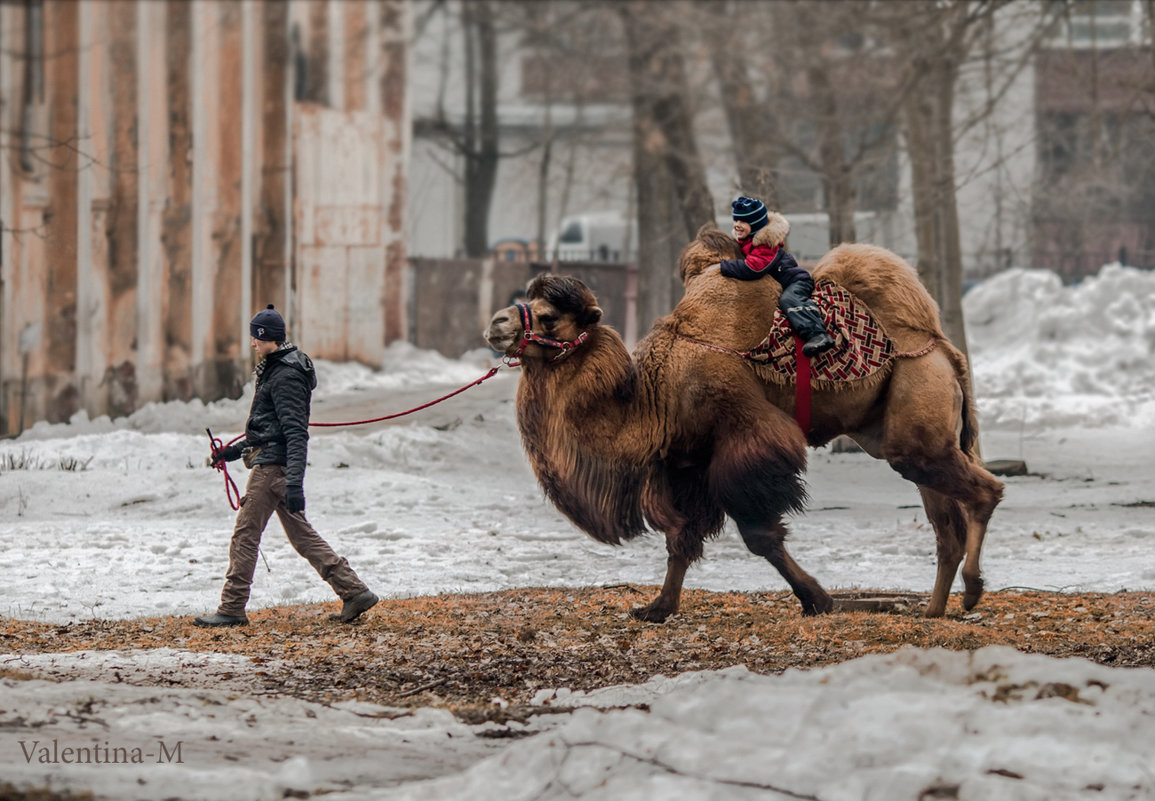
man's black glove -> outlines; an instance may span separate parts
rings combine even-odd
[[[305,510],[305,495],[301,486],[286,486],[285,504],[288,510],[292,515]]]
[[[215,466],[223,462],[232,462],[242,457],[242,447],[238,444],[232,444],[220,450],[216,451],[212,459],[212,465]]]

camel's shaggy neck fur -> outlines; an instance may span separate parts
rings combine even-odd
[[[651,448],[644,428],[638,425],[633,403],[637,392],[637,375],[630,355],[617,332],[601,326],[590,329],[591,339],[558,363],[535,357],[523,360],[524,376],[518,387],[517,406],[519,427],[529,460],[547,496],[565,515],[599,541],[614,544],[645,532],[639,501]]]

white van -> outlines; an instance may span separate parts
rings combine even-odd
[[[636,225],[621,214],[610,212],[594,212],[568,216],[563,219],[547,245],[546,260],[571,261],[618,262],[632,261],[636,257],[637,245]]]

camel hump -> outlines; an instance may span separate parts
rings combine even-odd
[[[937,338],[944,337],[939,321],[939,310],[937,304],[922,284],[915,269],[897,254],[879,246],[860,244],[845,244],[832,249],[818,262],[813,271],[815,281],[829,281],[844,288],[867,305],[894,339],[900,350],[908,350],[924,343],[927,335]]]

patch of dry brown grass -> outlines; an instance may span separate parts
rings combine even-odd
[[[248,627],[216,630],[193,627],[191,617],[87,622],[65,626],[0,619],[0,652],[24,653],[169,647],[249,656],[252,663],[251,687],[254,692],[294,695],[324,702],[356,698],[394,706],[441,705],[473,715],[499,697],[515,707],[528,704],[539,689],[566,687],[586,690],[621,683],[643,682],[654,676],[743,664],[754,671],[767,673],[832,664],[866,654],[889,653],[905,645],[966,650],[996,644],[1057,656],[1079,656],[1113,666],[1155,666],[1155,593],[1069,594],[1010,590],[987,594],[974,612],[964,616],[955,598],[946,619],[923,619],[917,595],[904,611],[888,613],[853,611],[806,619],[790,592],[734,593],[686,591],[681,612],[663,625],[643,624],[628,616],[629,609],[654,596],[658,588],[530,588],[491,593],[384,600],[354,625],[335,624],[326,618],[337,604],[284,607],[253,612]]]

